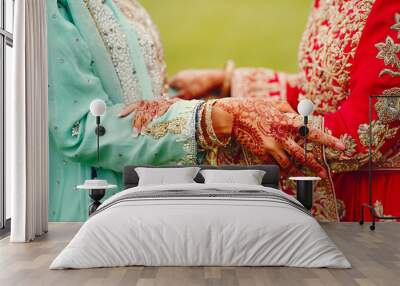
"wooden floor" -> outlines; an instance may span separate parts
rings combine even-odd
[[[50,271],[48,267],[51,262],[73,236],[79,228],[81,224],[71,223],[51,223],[49,233],[41,239],[29,244],[10,244],[7,238],[0,241],[0,286],[7,286],[27,285],[31,286],[40,285],[72,286],[79,285],[138,285],[143,286],[164,285],[168,286],[193,285],[259,286],[266,285],[400,285],[400,224],[392,222],[377,224],[376,232],[370,232],[367,225],[362,227],[355,223],[323,224],[324,228],[351,262],[354,268],[348,270],[322,269],[307,269],[276,267],[149,267],[133,267],[102,269]]]

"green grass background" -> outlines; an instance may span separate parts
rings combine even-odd
[[[179,70],[189,68],[222,67],[227,59],[233,58],[238,66],[262,66],[289,72],[297,72],[297,52],[302,33],[304,29],[311,4],[311,0],[138,0],[146,7],[159,29],[162,37],[169,74],[173,74]]]

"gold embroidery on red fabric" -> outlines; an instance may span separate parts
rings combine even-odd
[[[390,68],[386,68],[382,70],[379,74],[379,78],[386,74],[390,74],[392,76],[400,76],[400,60],[397,54],[400,52],[400,45],[395,43],[393,39],[389,36],[388,35],[385,41],[386,42],[381,42],[376,44],[375,46],[378,50],[377,58],[380,59],[384,60],[384,62],[385,66],[389,66],[393,68],[397,69],[397,71]]]
[[[374,106],[379,119],[372,121],[372,159],[374,163],[381,164],[383,160],[387,160],[391,158],[382,154],[380,150],[388,139],[393,139],[396,135],[399,129],[398,127],[391,128],[388,124],[400,119],[400,99],[395,97],[400,95],[400,87],[396,87],[386,90],[380,95],[388,98],[379,97]],[[343,172],[356,170],[365,164],[368,158],[369,136],[369,123],[362,123],[358,129],[358,133],[360,144],[367,149],[363,152],[355,155],[337,151],[330,148],[326,148],[326,155],[330,162],[331,169],[335,172]],[[382,70],[379,75],[380,76],[387,74],[394,76],[400,75],[400,59],[398,55],[400,51],[400,45],[395,42],[392,37],[387,36],[385,42],[378,43],[374,46],[378,49],[377,58],[383,60],[385,65],[390,67]],[[349,134],[343,134],[340,139],[346,144],[346,150],[355,150],[356,145],[354,140]],[[395,24],[390,28],[399,31],[399,40],[400,38],[400,14],[396,12],[395,19]]]
[[[367,19],[375,0],[335,0],[331,1],[320,1],[319,7],[314,10],[309,19],[299,51],[300,67],[304,71],[305,77],[303,84],[303,91],[306,97],[312,100],[316,105],[316,114],[320,114],[336,111],[341,102],[348,97],[349,93],[350,71],[353,59]]]
[[[341,159],[350,157],[354,155],[356,151],[356,142],[354,138],[353,139],[351,135],[345,133],[345,134],[340,135],[340,141],[344,143],[346,147],[347,148],[343,151],[338,150],[330,147],[326,147],[326,151],[325,149],[326,155],[328,160],[333,159]],[[330,130],[326,130],[327,133],[331,135],[332,132]]]
[[[315,218],[321,221],[329,222],[338,221],[338,212],[336,199],[334,187],[332,182],[331,177],[320,181],[315,185],[313,203],[313,208],[312,212]],[[323,145],[314,143],[307,144],[312,147],[311,151],[314,156],[326,169],[329,173],[329,167],[324,156],[325,148]],[[324,130],[323,116],[312,116],[310,121],[310,126],[315,129]],[[308,174],[311,175],[312,173]]]
[[[339,161],[333,161],[330,163],[330,167],[331,167],[333,173],[339,173],[350,172],[354,171],[359,170],[361,166],[365,164],[364,162],[363,164],[357,159],[352,158],[350,159]]]
[[[382,161],[377,164],[376,168],[383,168],[387,169],[394,168],[400,168],[400,150],[394,155],[389,156],[391,157],[386,157],[384,154]]]
[[[398,31],[398,38],[400,41],[400,13],[396,13],[395,16],[395,24],[391,26],[391,29],[394,30]]]
[[[342,172],[348,172],[357,170],[363,165],[367,162],[367,156],[364,154],[356,154],[356,147],[357,145],[355,139],[350,135],[345,133],[340,136],[340,140],[345,144],[346,148],[344,151],[341,151],[328,147],[325,148],[325,154],[329,163],[329,165],[333,173]],[[326,133],[331,134],[333,133],[330,130],[326,128]]]
[[[387,140],[395,137],[399,129],[398,127],[390,127],[389,123],[393,122],[400,119],[400,98],[393,97],[400,94],[400,88],[395,87],[384,91],[381,95],[388,98],[379,98],[375,104],[375,109],[379,119],[372,121],[372,160],[379,165],[393,157],[393,154],[383,155],[380,150]],[[369,143],[369,123],[364,123],[359,126],[358,130],[359,140],[361,145],[367,149],[362,153],[355,154],[356,148],[356,141],[348,134],[342,134],[340,137],[341,141],[346,144],[346,150],[343,152],[338,151],[328,147],[325,150],[328,161],[333,172],[347,172],[356,170],[367,163]],[[325,130],[329,134],[333,133],[329,130]]]
[[[377,113],[380,120],[384,123],[391,123],[395,121],[400,120],[400,87],[396,87],[384,91],[381,95],[386,97],[384,98],[379,98],[375,104],[375,109]]]
[[[394,168],[400,168],[400,140],[398,140],[394,145],[387,149],[385,153],[383,155],[381,161],[376,164],[376,168],[383,168],[387,169]]]
[[[328,179],[325,179],[318,182],[313,193],[314,194],[313,203],[313,213],[314,217],[320,221],[325,222],[331,222],[338,221],[337,206],[336,200],[334,194],[334,190]]]
[[[375,46],[378,50],[377,58],[384,60],[384,65],[385,63],[386,68],[382,69],[379,74],[379,78],[387,74],[388,74],[394,77],[396,76],[400,76],[400,59],[398,55],[400,51],[400,44],[395,42],[394,38],[387,36],[384,42],[378,42]],[[395,24],[390,27],[393,30],[399,30],[398,38],[400,41],[400,14],[396,12],[395,17]]]
[[[379,151],[385,143],[387,139],[391,139],[395,137],[398,131],[399,127],[392,128],[388,125],[384,124],[379,120],[373,120],[371,126],[372,124],[372,138],[371,142],[372,148],[372,158],[373,162],[377,162],[382,157],[382,153]],[[358,133],[360,142],[365,148],[369,148],[369,129],[370,129],[368,124],[361,124],[358,129]]]
[[[375,109],[379,119],[372,121],[372,146],[374,150],[379,150],[384,144],[387,139],[391,139],[395,137],[400,127],[391,127],[387,124],[399,119],[400,113],[400,100],[393,96],[400,95],[400,88],[396,87],[384,91],[380,96],[385,96],[388,98],[379,98],[375,105]],[[369,124],[361,124],[358,129],[358,133],[360,142],[365,148],[369,146]]]

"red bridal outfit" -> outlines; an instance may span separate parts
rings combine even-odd
[[[233,73],[231,96],[263,97],[268,96],[278,97],[288,101],[296,111],[298,101],[304,98],[309,98],[315,103],[316,109],[312,121],[312,126],[321,128],[340,139],[346,144],[346,149],[343,153],[324,146],[309,146],[316,157],[324,163],[329,173],[329,177],[317,184],[314,194],[314,213],[317,218],[326,221],[352,221],[360,219],[360,205],[368,201],[368,171],[369,117],[369,97],[377,94],[388,97],[372,99],[372,143],[374,168],[373,177],[373,203],[378,214],[400,216],[400,173],[392,168],[400,168],[399,128],[400,110],[400,99],[392,96],[400,96],[400,0],[321,0],[315,2],[299,49],[299,60],[300,72],[294,76],[265,69],[238,69]],[[219,163],[243,160],[247,163],[257,163],[255,158],[234,158],[237,154],[232,149],[220,150],[210,157]],[[292,192],[296,187],[289,180],[283,180],[282,184],[285,191]]]

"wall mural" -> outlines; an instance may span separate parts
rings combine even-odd
[[[299,73],[290,74],[265,68],[242,68],[229,61],[223,69],[183,70],[167,80],[162,44],[156,27],[147,11],[135,0],[48,0],[47,7],[49,47],[49,92],[50,186],[49,219],[53,221],[79,221],[87,219],[88,194],[74,187],[92,176],[91,167],[96,167],[98,176],[121,187],[121,171],[125,165],[248,164],[278,163],[282,169],[282,189],[293,194],[296,187],[286,177],[303,173],[318,175],[323,179],[315,186],[313,214],[322,221],[358,220],[360,203],[367,200],[368,174],[363,170],[368,160],[369,95],[384,95],[389,97],[373,99],[372,143],[374,164],[378,168],[399,168],[399,126],[400,100],[396,96],[400,95],[400,13],[393,4],[384,6],[381,0],[315,1],[299,49]],[[400,178],[396,171],[375,172],[373,184],[375,189],[373,201],[379,213],[400,215],[400,207],[394,205],[400,195],[395,190]],[[299,99],[310,98],[316,109],[309,123],[309,155],[305,161],[302,136],[298,133],[304,119],[296,112]],[[100,141],[100,158],[97,157],[96,120],[89,112],[89,103],[98,98],[107,102],[107,113],[100,119],[106,130]],[[108,191],[108,196],[120,190]]]

